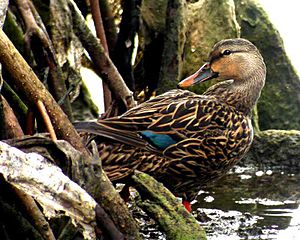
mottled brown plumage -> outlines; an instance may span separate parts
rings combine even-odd
[[[98,139],[99,149],[103,167],[110,179],[114,182],[126,182],[131,173],[136,169],[150,174],[160,181],[176,195],[188,201],[193,200],[202,186],[226,173],[238,160],[242,158],[249,148],[253,137],[253,132],[249,116],[259,96],[264,84],[266,71],[262,57],[256,47],[246,39],[229,39],[221,41],[215,45],[209,57],[209,61],[193,75],[178,84],[182,87],[187,86],[213,78],[218,78],[220,82],[212,86],[201,96],[185,90],[172,90],[156,97],[128,111],[121,116],[100,121],[96,123],[86,122],[76,124],[77,129],[103,137]]]

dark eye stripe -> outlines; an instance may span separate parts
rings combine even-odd
[[[222,56],[218,55],[213,55],[215,56],[211,56],[210,60],[210,64],[211,63],[220,58]]]
[[[217,55],[214,55],[210,57],[210,63],[211,63],[216,60],[222,58],[224,56],[224,52]],[[235,53],[244,52],[246,51],[238,50],[235,51],[229,50],[231,54]]]

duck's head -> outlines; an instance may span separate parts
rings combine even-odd
[[[197,72],[181,81],[178,85],[181,88],[189,87],[198,83],[206,81],[213,78],[217,78],[221,80],[234,80],[235,84],[246,83],[249,81],[256,81],[257,84],[263,87],[265,79],[266,69],[263,59],[257,48],[249,41],[241,38],[229,39],[223,40],[215,44],[209,56],[209,61],[202,66]]]

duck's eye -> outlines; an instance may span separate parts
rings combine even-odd
[[[229,50],[227,49],[223,51],[222,55],[230,55],[232,52]]]

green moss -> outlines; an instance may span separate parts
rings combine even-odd
[[[143,197],[143,201],[137,202],[140,207],[145,211],[154,219],[158,222],[160,226],[166,233],[167,239],[177,240],[181,240],[206,239],[205,231],[201,228],[193,216],[186,211],[182,205],[162,184],[157,182],[154,178],[146,174],[137,171],[133,177],[132,176],[136,188]]]
[[[14,17],[10,11],[8,11],[7,14],[6,19],[4,23],[3,29],[7,36],[10,38],[14,45],[23,56],[24,56],[24,37],[22,29],[19,26]]]

